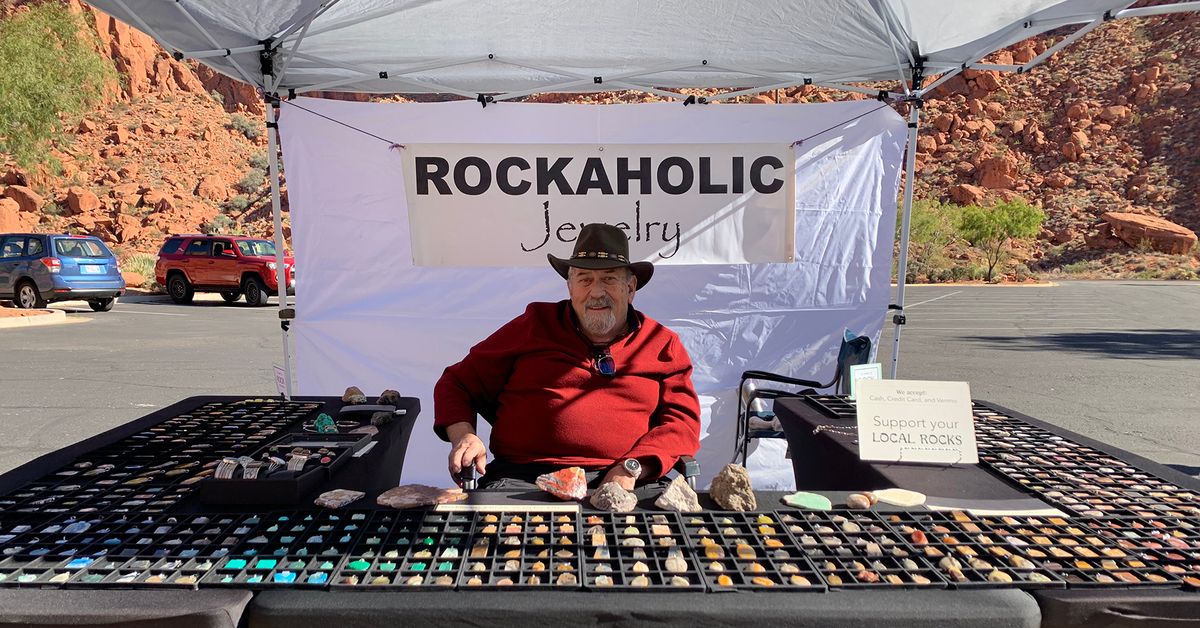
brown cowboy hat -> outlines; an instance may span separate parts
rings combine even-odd
[[[577,239],[571,256],[567,259],[561,259],[547,253],[550,264],[565,280],[568,276],[569,267],[598,270],[629,267],[637,280],[637,289],[643,288],[650,280],[654,271],[653,265],[647,261],[630,262],[628,238],[622,230],[615,226],[602,223],[594,223],[583,226]]]

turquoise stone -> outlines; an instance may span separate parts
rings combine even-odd
[[[257,569],[274,569],[277,565],[279,561],[275,559],[261,558],[256,562],[255,567]]]
[[[350,562],[347,566],[348,569],[355,570],[365,570],[369,568],[371,563],[368,561],[362,559]]]
[[[832,509],[832,503],[827,497],[814,493],[801,491],[787,495],[782,498],[783,503],[798,508],[820,510],[828,510]]]
[[[224,568],[231,569],[241,569],[245,568],[247,564],[246,560],[242,559],[232,559],[227,561]]]

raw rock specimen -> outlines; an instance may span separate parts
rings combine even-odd
[[[755,510],[757,505],[756,498],[753,491],[749,475],[746,469],[740,465],[734,464],[727,464],[714,478],[710,486],[710,495],[721,507],[728,510],[743,511]]]
[[[607,482],[594,492],[590,499],[591,505],[599,510],[614,512],[631,512],[636,506],[638,501],[636,495],[624,489],[615,482]]]
[[[349,386],[342,397],[342,401],[349,405],[360,405],[367,404],[368,400],[365,394],[357,386]]]
[[[395,416],[393,412],[383,411],[373,413],[370,420],[370,424],[373,426],[380,426],[385,425],[391,422]]]
[[[682,476],[676,476],[656,500],[655,504],[659,509],[683,512],[697,512],[701,510],[697,494]]]
[[[587,482],[584,470],[579,467],[571,467],[554,472],[542,475],[536,478],[536,485],[542,490],[564,500],[576,500],[583,499],[587,492]]]
[[[333,509],[339,508],[349,504],[365,496],[365,493],[346,489],[335,489],[321,494],[314,500],[314,504],[321,507]]]
[[[388,389],[381,394],[377,400],[377,405],[387,405],[398,406],[400,403],[401,394],[395,390]]]
[[[461,488],[445,489],[416,484],[399,486],[384,492],[376,500],[378,505],[400,509],[454,502],[465,500],[468,496]]]

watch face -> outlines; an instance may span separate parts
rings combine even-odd
[[[639,462],[635,459],[626,459],[623,464],[625,470],[630,474],[635,476],[639,476],[641,471],[641,466]]]

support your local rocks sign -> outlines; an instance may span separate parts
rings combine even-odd
[[[402,151],[414,263],[419,266],[544,266],[546,253],[569,251],[583,223],[602,222],[622,228],[629,237],[632,258],[662,264],[716,264],[793,261],[795,230],[795,169],[793,149],[786,142],[733,144],[406,144]]]

